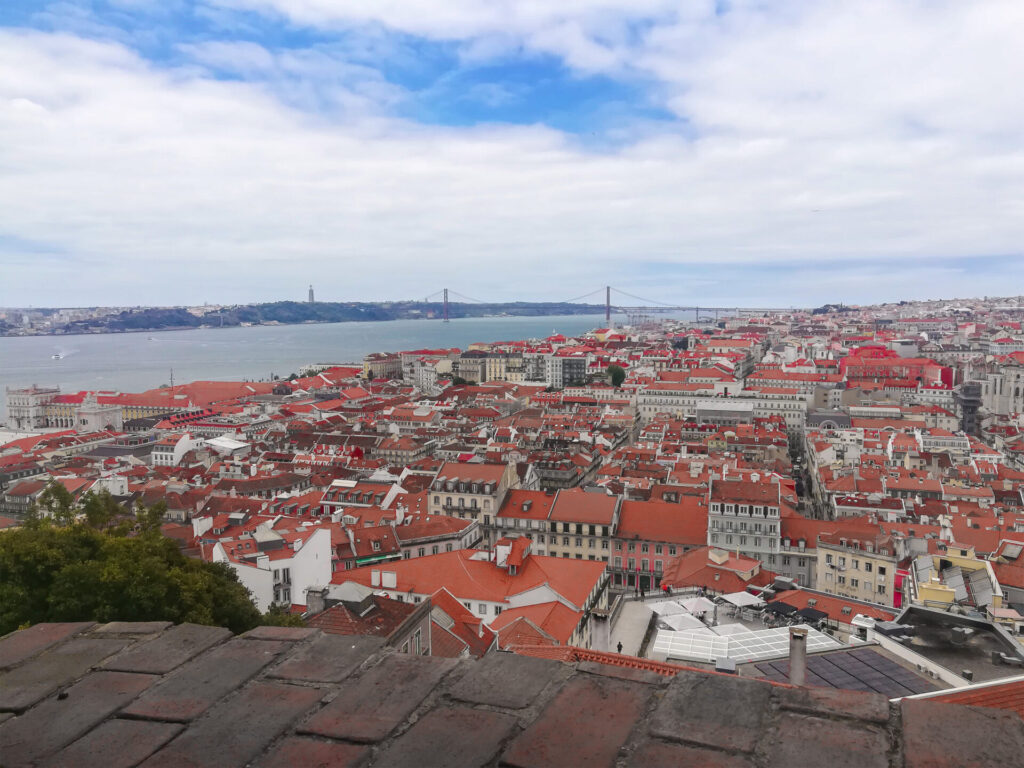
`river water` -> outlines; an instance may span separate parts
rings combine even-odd
[[[436,320],[411,320],[199,329],[167,332],[0,338],[0,424],[5,416],[4,388],[32,385],[59,385],[64,393],[88,389],[143,391],[169,383],[172,368],[175,383],[203,380],[269,379],[274,373],[283,378],[307,364],[325,362],[359,362],[368,352],[465,346],[472,343],[541,338],[556,332],[572,336],[604,325],[604,315],[474,318],[455,319],[446,324]]]

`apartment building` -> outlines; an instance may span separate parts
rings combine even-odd
[[[613,541],[612,579],[613,589],[659,589],[667,563],[678,555],[704,546],[707,536],[708,519],[706,502],[704,497],[674,494],[673,501],[657,500],[647,501],[629,500],[622,502],[618,526]]]
[[[590,490],[575,488],[558,491],[548,516],[548,533],[547,552],[549,556],[609,563],[611,554],[611,541],[616,532],[621,511],[622,497],[609,495],[604,489]]]
[[[739,552],[746,556],[760,561],[773,571],[777,563],[780,539],[780,519],[781,489],[778,483],[763,479],[755,473],[750,480],[738,479],[712,479],[709,491],[708,546]]]
[[[806,422],[807,411],[812,395],[793,388],[765,387],[758,390],[741,390],[721,395],[713,393],[713,385],[682,382],[662,382],[637,392],[637,412],[645,423],[660,414],[668,414],[681,419],[689,419],[721,426],[744,423],[752,423],[754,418],[766,418],[777,415],[782,416],[788,429],[802,429]]]
[[[363,358],[363,374],[364,378],[388,380],[401,378],[403,373],[402,366],[402,359],[399,355],[391,353],[372,353]]]
[[[485,532],[484,545],[490,547],[494,540],[490,535],[493,520],[509,490],[518,487],[518,475],[514,464],[485,464],[446,462],[441,466],[430,487],[428,497],[428,513],[432,515],[445,515],[478,521]]]
[[[895,605],[895,578],[898,559],[898,542],[892,536],[880,536],[858,539],[839,533],[819,535],[817,547],[816,589],[842,596],[891,606]]]

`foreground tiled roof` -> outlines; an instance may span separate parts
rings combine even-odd
[[[683,668],[671,677],[663,670],[617,663],[616,655],[580,651],[561,661],[497,652],[475,661],[416,657],[385,648],[381,638],[328,635],[313,629],[260,628],[237,638],[220,628],[156,623],[43,624],[0,638],[0,759],[7,768],[41,765],[114,768],[133,766],[443,766],[720,766],[762,768],[825,765],[832,767],[1017,766],[1024,754],[1024,722],[1015,713],[908,699],[896,705],[875,694],[793,687]]]

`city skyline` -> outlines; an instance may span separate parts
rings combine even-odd
[[[0,306],[175,305],[301,300],[310,281],[323,301],[414,299],[450,284],[489,301],[560,301],[607,282],[666,303],[804,307],[1019,292],[1022,279],[1024,109],[1006,98],[1024,71],[1024,55],[1013,36],[1024,14],[1016,3],[754,3],[580,2],[569,6],[475,2],[403,5],[272,0],[63,2],[46,6],[17,0],[0,8],[0,156],[7,184],[0,184]]]

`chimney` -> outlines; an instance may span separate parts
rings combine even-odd
[[[806,675],[806,651],[807,629],[802,627],[790,627],[790,665],[789,682],[796,686],[804,686]]]
[[[306,595],[307,615],[312,616],[318,614],[324,611],[326,607],[327,587],[312,586],[307,589]]]

